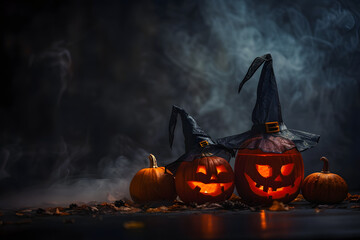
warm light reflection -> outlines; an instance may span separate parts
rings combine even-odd
[[[267,229],[266,214],[265,210],[261,210],[260,212],[261,228],[262,230],[266,230]]]
[[[202,214],[201,217],[200,222],[201,220],[201,236],[206,239],[218,238],[220,236],[224,229],[223,228],[223,223],[221,219],[217,216],[210,214]]]

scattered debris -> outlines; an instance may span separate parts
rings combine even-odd
[[[70,209],[74,209],[78,208],[78,205],[74,203],[70,204],[69,207]]]
[[[120,207],[125,206],[125,201],[123,200],[118,200],[114,202],[114,204],[116,207]]]
[[[90,206],[89,209],[92,213],[98,212],[99,211],[97,207],[94,207]]]
[[[241,198],[235,194],[233,193],[229,199],[228,201],[232,201],[236,202],[237,201],[241,201]]]
[[[315,209],[315,213],[319,213],[324,210],[322,209],[320,209],[316,207]]]
[[[240,201],[235,201],[227,200],[225,201],[221,203],[220,203],[224,209],[229,210],[240,210],[249,209],[249,207],[245,204]]]
[[[349,192],[348,195],[346,199],[344,200],[348,200],[350,202],[360,202],[360,195],[357,194],[351,195]]]
[[[46,212],[45,209],[41,208],[38,208],[36,211],[37,214],[44,214]]]
[[[281,202],[275,201],[273,203],[270,207],[264,206],[249,206],[242,202],[240,197],[234,194],[229,198],[231,199],[218,203],[208,203],[202,204],[190,203],[186,204],[178,199],[170,203],[162,204],[164,203],[151,204],[143,205],[135,203],[128,199],[123,199],[112,202],[93,202],[85,204],[83,203],[73,203],[66,207],[33,208],[21,209],[14,212],[9,212],[12,216],[16,216],[23,219],[17,222],[6,221],[1,219],[0,225],[9,224],[18,224],[29,223],[29,218],[43,216],[61,216],[84,215],[88,215],[98,219],[103,215],[131,214],[140,213],[154,214],[155,213],[165,213],[187,211],[204,211],[221,210],[236,211],[249,210],[253,212],[257,212],[266,209],[270,211],[288,211],[294,208],[308,206],[313,208],[317,214],[325,209],[335,209],[346,208],[359,210],[360,206],[359,204],[353,204],[360,202],[360,195],[354,194],[355,195],[348,194],[347,201],[341,204],[331,204],[327,205],[321,204],[306,205],[300,204],[301,205],[294,204],[286,205]],[[300,194],[291,203],[305,201],[302,195]],[[73,223],[75,219],[64,219],[63,223]],[[0,212],[0,216],[4,216],[4,212]]]
[[[293,203],[294,202],[298,202],[305,201],[305,200],[302,194],[298,194],[298,196],[291,202]]]
[[[273,211],[288,211],[289,209],[289,207],[283,203],[282,202],[274,201],[273,202],[272,206],[269,207],[268,210]]]
[[[178,202],[178,203],[173,204],[173,205],[168,207],[168,210],[171,211],[183,211],[188,209],[188,207],[184,204],[182,202],[182,204]]]
[[[164,212],[168,212],[168,208],[164,206],[160,206],[162,207],[154,208],[148,208],[146,211],[146,212],[151,213]]]
[[[70,215],[70,213],[66,212],[62,212],[58,209],[60,208],[56,208],[54,215],[63,216]]]

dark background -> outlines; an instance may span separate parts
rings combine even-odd
[[[266,53],[272,53],[285,123],[290,128],[321,134],[319,146],[303,153],[306,175],[322,169],[321,156],[327,156],[330,161],[330,170],[343,176],[352,190],[360,189],[358,174],[360,167],[359,146],[360,94],[359,1],[177,1],[13,1],[1,1],[1,55],[3,60],[0,93],[0,206],[9,206],[99,200],[113,200],[128,196],[128,184],[135,172],[147,166],[147,156],[150,152],[156,155],[161,166],[176,159],[184,151],[183,140],[179,124],[173,151],[169,149],[167,128],[171,107],[173,103],[186,109],[214,139],[247,131],[251,126],[251,113],[255,102],[258,73],[237,96],[237,87],[253,59]]]

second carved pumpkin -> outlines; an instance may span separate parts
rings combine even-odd
[[[234,188],[234,173],[228,161],[231,157],[232,151],[217,145],[197,124],[194,119],[190,116],[181,108],[173,106],[173,108],[169,126],[170,146],[172,145],[176,123],[177,115],[180,114],[182,122],[183,131],[185,139],[185,143],[186,153],[181,156],[177,161],[167,166],[172,172],[176,172],[175,177],[175,181],[176,191],[182,201],[188,203],[193,202],[198,204],[202,204],[206,202],[218,202],[226,200],[232,195]]]
[[[224,158],[204,154],[190,162],[183,162],[178,169],[175,176],[175,182],[176,190],[181,200],[185,202],[195,202],[199,204],[207,202],[218,202],[226,200],[232,195],[234,188],[234,176],[232,168]]]

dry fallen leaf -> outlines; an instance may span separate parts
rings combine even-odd
[[[175,211],[184,210],[188,209],[186,205],[178,204],[180,203],[176,203],[173,205],[168,207],[168,210],[171,211]]]
[[[120,207],[119,206],[118,211],[123,212],[130,213],[134,213],[142,211],[140,208],[128,207]]]
[[[62,212],[58,209],[60,208],[56,208],[54,215],[65,216],[70,215],[70,213],[64,212]]]
[[[350,199],[352,195],[349,193],[348,193],[346,198],[345,199],[345,200],[349,200]]]
[[[360,202],[360,195],[356,194],[352,195],[347,199],[351,202]]]
[[[89,207],[89,210],[92,212],[98,212],[99,211],[97,207]]]
[[[232,201],[239,201],[242,199],[240,197],[233,193],[229,199],[227,200]]]
[[[143,222],[137,221],[130,221],[126,222],[123,224],[124,228],[129,229],[134,229],[143,228],[145,226]]]
[[[32,211],[32,209],[23,209],[25,210],[21,210],[18,212],[25,213],[31,213]]]
[[[304,201],[304,198],[302,194],[298,194],[298,196],[291,202],[297,202]]]
[[[274,201],[273,202],[272,206],[270,206],[268,210],[273,211],[288,211],[289,209],[289,207],[283,203],[282,202]]]
[[[164,206],[160,206],[162,207],[152,208],[148,208],[146,211],[146,212],[151,213],[164,212],[168,212],[168,208]]]
[[[324,210],[318,208],[317,206],[315,209],[315,213],[319,213]]]

